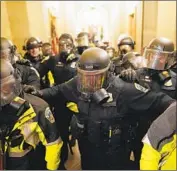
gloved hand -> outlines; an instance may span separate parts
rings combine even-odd
[[[131,69],[127,69],[122,71],[121,72],[119,76],[121,78],[125,81],[133,83],[132,82],[138,81],[138,77],[135,71],[136,70]]]
[[[17,61],[16,62],[16,63],[21,65],[32,66],[31,62],[27,59],[21,59]]]
[[[23,85],[23,90],[26,94],[27,93],[40,97],[42,97],[42,92],[36,89],[34,86],[30,85]]]

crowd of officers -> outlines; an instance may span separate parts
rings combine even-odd
[[[43,169],[52,170],[65,170],[65,163],[68,158],[68,152],[73,153],[72,149],[77,139],[79,149],[81,156],[81,166],[83,170],[126,170],[130,169],[153,170],[176,170],[176,80],[177,64],[175,47],[173,42],[166,38],[155,38],[151,40],[144,49],[142,54],[135,51],[135,42],[129,35],[123,34],[119,36],[116,49],[110,46],[108,42],[103,43],[91,41],[89,34],[85,32],[80,32],[75,40],[70,34],[65,33],[60,36],[58,44],[59,50],[58,54],[53,54],[51,43],[44,43],[36,37],[30,37],[25,43],[23,48],[26,52],[23,58],[18,54],[17,47],[7,38],[1,37],[0,80],[1,91],[0,122],[0,164],[1,170],[27,170],[31,169],[39,170]]]

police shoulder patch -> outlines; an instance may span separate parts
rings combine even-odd
[[[148,89],[147,89],[139,84],[135,83],[134,84],[136,89],[145,93],[146,93],[150,90]]]
[[[47,107],[45,111],[45,117],[50,123],[54,123],[55,121],[55,119],[49,107]]]

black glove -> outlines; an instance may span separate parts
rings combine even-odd
[[[30,85],[23,85],[23,90],[26,94],[27,93],[40,97],[42,97],[42,92],[36,89],[34,86]]]
[[[16,63],[21,65],[32,66],[31,62],[27,59],[22,59],[17,61],[16,62]]]
[[[119,76],[121,78],[125,81],[133,83],[132,82],[138,81],[138,77],[135,70],[131,69],[127,69],[122,71],[121,72]]]

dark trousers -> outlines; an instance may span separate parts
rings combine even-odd
[[[79,148],[81,155],[81,165],[83,170],[115,170],[128,169],[129,163],[128,152],[127,154],[124,146],[122,146],[122,147],[118,145],[114,148],[106,146],[98,146],[94,144],[93,144],[87,140],[87,137],[83,137],[79,139],[78,140]]]
[[[32,151],[30,152],[24,156],[22,157],[8,157],[7,155],[6,164],[6,170],[31,170],[32,168],[31,164],[32,164],[30,160],[33,155],[34,151]],[[37,163],[37,162],[38,161],[34,162]]]

